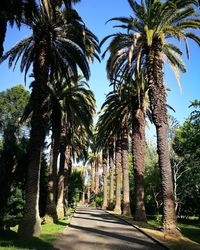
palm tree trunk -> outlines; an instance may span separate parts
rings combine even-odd
[[[110,185],[109,200],[108,208],[109,210],[113,210],[113,206],[114,206],[113,202],[114,194],[114,152],[113,148],[114,146],[112,142],[109,146],[109,159],[110,175]]]
[[[128,160],[128,120],[126,119],[122,133],[122,158],[123,176],[123,215],[127,216],[131,215],[130,204],[130,199],[129,182],[129,177]]]
[[[59,153],[59,140],[57,143],[57,139],[52,135],[51,149],[50,154],[50,159],[49,174],[48,187],[47,194],[46,213],[45,215],[46,223],[52,223],[52,222],[56,223],[58,220],[58,218],[56,208],[56,201],[57,181],[57,161]]]
[[[97,195],[99,191],[99,161],[98,156],[95,162],[95,194]]]
[[[94,162],[91,162],[91,193],[94,193],[95,191],[95,167]]]
[[[2,56],[4,51],[4,47],[3,45],[5,40],[7,27],[7,20],[3,15],[3,13],[0,18],[0,59]]]
[[[154,46],[149,50],[147,56],[147,69],[149,88],[149,93],[150,101],[153,117],[153,121],[156,127],[157,137],[157,143],[159,159],[159,162],[161,170],[162,187],[163,197],[163,229],[165,232],[174,233],[178,234],[176,219],[173,186],[172,173],[170,161],[169,150],[167,139],[168,120],[166,106],[166,91],[163,82],[163,64],[160,55],[162,48],[162,42],[159,40],[153,42]]]
[[[47,194],[46,213],[45,217],[46,221],[46,223],[50,223],[52,222],[57,223],[58,219],[56,208],[57,184],[57,163],[59,152],[60,137],[60,133],[61,123],[60,125],[61,119],[61,113],[59,108],[57,108],[57,104],[54,103],[54,100],[52,100],[52,138],[50,156],[49,177]]]
[[[134,170],[135,187],[136,191],[136,201],[134,219],[137,221],[142,221],[146,222],[147,221],[146,216],[144,198],[144,178],[145,162],[144,164],[145,156],[145,115],[143,111],[139,109],[138,108],[137,112],[132,112],[132,155]]]
[[[72,165],[71,158],[71,145],[70,147],[68,139],[70,138],[66,138],[67,142],[68,140],[65,152],[65,159],[64,176],[64,195],[63,199],[64,205],[64,216],[68,215],[67,214],[67,212],[69,197],[69,178],[71,174]],[[68,135],[66,136],[68,137]]]
[[[108,204],[107,203],[107,153],[105,148],[102,153],[103,163],[102,161],[103,169],[103,200],[102,209],[106,209]]]
[[[33,112],[31,120],[30,144],[29,153],[29,160],[27,177],[25,202],[24,215],[22,220],[19,226],[19,233],[20,237],[24,237],[39,236],[41,232],[41,222],[39,214],[39,202],[40,170],[41,156],[43,149],[47,127],[48,121],[49,120],[48,115],[48,90],[47,86],[48,78],[48,51],[42,49],[37,59],[33,64],[33,71],[35,79],[33,86],[32,92],[31,96],[33,105]]]
[[[116,154],[115,158],[116,162],[116,203],[115,207],[114,212],[118,214],[121,214],[121,136],[118,136],[116,143],[116,150],[115,154]]]
[[[58,179],[58,184],[57,201],[57,212],[58,218],[64,218],[64,206],[63,202],[64,198],[64,182],[65,174],[64,176],[65,166],[65,159],[66,141],[66,128],[65,123],[64,125],[62,120],[61,130],[60,145],[60,159]]]
[[[41,222],[39,214],[39,190],[40,170],[41,156],[43,149],[45,137],[46,132],[47,124],[46,120],[42,114],[44,114],[44,103],[46,102],[48,95],[47,89],[44,88],[47,86],[40,86],[37,84],[39,86],[34,86],[32,93],[34,103],[36,102],[34,110],[31,121],[30,147],[29,160],[27,179],[26,190],[26,196],[25,203],[24,216],[21,223],[19,227],[19,236],[24,237],[39,236],[41,232]],[[39,103],[42,103],[40,107]]]

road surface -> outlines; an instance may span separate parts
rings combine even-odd
[[[70,225],[69,225],[55,242],[54,245],[54,250],[120,250],[128,250],[132,249],[137,250],[166,250],[166,248],[160,245],[138,230],[125,222],[111,215],[100,209],[96,209],[89,207],[78,207],[73,217],[72,217]]]

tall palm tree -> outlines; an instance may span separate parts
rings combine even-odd
[[[10,0],[2,0],[1,2],[0,15],[0,58],[3,54],[4,50],[4,46],[3,46],[6,35],[7,27],[8,22],[12,27],[15,23],[19,29],[23,18],[26,18],[30,20],[32,19],[35,13],[37,13],[37,5],[35,0],[14,0],[16,1]]]
[[[69,81],[64,78],[59,79],[55,81],[51,91],[56,99],[57,98],[58,109],[60,110],[60,132],[59,136],[60,144],[60,163],[58,185],[58,189],[57,212],[59,218],[64,216],[65,207],[67,206],[68,196],[68,180],[70,175],[72,163],[72,156],[83,160],[86,156],[86,152],[88,147],[88,137],[91,136],[91,128],[93,117],[95,110],[95,102],[94,95],[85,81],[80,76],[77,82]],[[58,124],[58,120],[55,120],[54,123]]]
[[[194,5],[198,5],[198,1],[182,0],[184,1],[174,0],[168,0],[164,1],[158,0],[149,0],[138,3],[133,0],[128,0],[130,6],[133,12],[133,16],[129,18],[124,17],[114,18],[112,20],[120,21],[120,25],[116,26],[126,30],[126,33],[119,33],[111,35],[105,38],[103,42],[112,36],[112,41],[107,49],[111,54],[108,63],[110,68],[116,68],[110,75],[117,75],[119,70],[123,69],[123,74],[128,74],[133,75],[136,69],[140,73],[142,66],[146,70],[149,92],[150,103],[153,116],[153,121],[156,127],[157,135],[157,141],[162,180],[163,200],[163,228],[165,232],[178,233],[177,228],[174,201],[172,177],[167,138],[167,128],[168,124],[167,120],[166,101],[166,91],[163,80],[163,65],[165,61],[169,62],[175,73],[176,77],[179,83],[179,71],[185,72],[186,70],[183,62],[180,57],[183,52],[171,41],[166,41],[171,38],[185,41],[187,55],[189,56],[188,44],[187,39],[191,39],[200,45],[200,37],[191,30],[199,30],[200,26],[200,20]],[[124,63],[130,67],[123,67]]]
[[[31,36],[21,41],[17,45],[2,56],[1,62],[9,57],[9,65],[12,66],[14,61],[17,62],[21,57],[21,69],[26,74],[33,63],[33,73],[35,81],[32,85],[33,114],[31,120],[30,150],[27,182],[26,201],[24,216],[19,228],[19,233],[24,236],[40,235],[41,230],[38,206],[39,194],[39,185],[40,159],[45,137],[47,125],[49,119],[47,113],[48,99],[49,97],[47,85],[49,77],[53,71],[65,75],[76,78],[78,74],[78,67],[83,73],[87,80],[90,74],[88,60],[94,56],[99,57],[95,54],[98,49],[97,38],[87,29],[78,15],[70,21],[70,10],[59,11],[59,9],[49,12],[41,5],[40,11],[31,22],[25,22],[34,31]]]
[[[97,143],[98,147],[102,147],[110,143],[113,139],[113,137],[118,137],[117,141],[115,146],[117,151],[115,155],[117,178],[116,177],[117,184],[117,188],[116,192],[117,196],[117,205],[115,210],[119,213],[121,213],[121,200],[120,196],[121,192],[121,163],[123,170],[123,199],[124,205],[123,214],[130,214],[129,184],[128,161],[128,130],[127,126],[128,126],[127,122],[128,108],[127,96],[124,92],[125,89],[121,90],[110,92],[107,96],[106,100],[103,105],[102,108],[103,113],[99,118],[97,125],[98,130]],[[120,157],[119,154],[123,154]]]

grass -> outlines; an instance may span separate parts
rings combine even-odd
[[[181,237],[175,237],[168,235],[165,234],[159,230],[159,223],[154,220],[148,220],[148,224],[146,223],[139,223],[135,221],[134,221],[132,217],[121,216],[114,214],[116,216],[121,218],[125,220],[131,224],[138,226],[140,229],[149,235],[158,240],[172,250],[200,250],[200,224],[196,222],[192,221],[187,221],[187,223],[178,223],[178,227],[180,228],[182,235]],[[107,211],[111,214],[113,212]]]
[[[189,238],[189,239],[198,243],[200,243],[200,224],[198,222],[187,220],[189,221],[185,221],[185,223],[178,223],[178,227],[179,227],[181,232],[183,236]],[[152,226],[154,229],[158,229],[160,225],[159,223],[154,220],[148,220],[148,224]]]
[[[61,220],[63,221],[59,221],[59,223],[55,224],[48,224],[42,225],[42,233],[40,237],[41,238],[34,237],[27,239],[18,239],[17,232],[17,227],[13,228],[9,231],[1,232],[0,237],[0,250],[28,250],[32,249],[37,250],[44,250],[51,249],[53,241],[55,241],[59,233],[61,233],[64,229],[69,223],[69,221],[65,220]]]

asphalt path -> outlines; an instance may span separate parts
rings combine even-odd
[[[109,250],[127,250],[131,249],[140,250],[167,250],[165,248],[144,234],[136,228],[117,218],[111,215],[100,209],[96,209],[89,207],[78,207],[73,217],[72,217],[70,225],[64,231],[54,243],[54,250]]]

